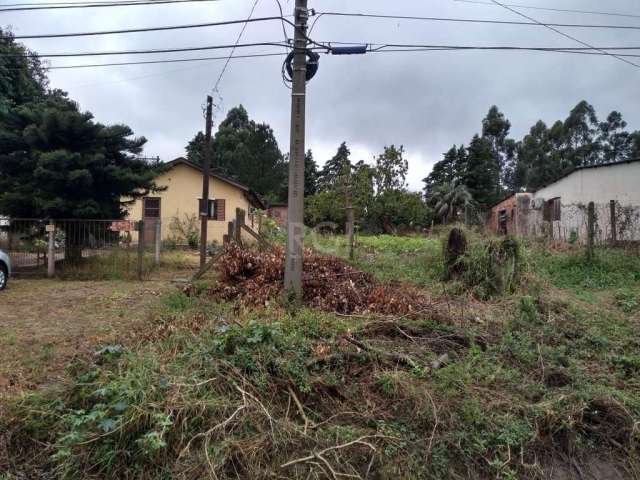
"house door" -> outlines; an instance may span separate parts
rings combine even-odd
[[[161,199],[157,197],[145,197],[143,200],[143,220],[144,224],[143,237],[144,243],[148,245],[155,244],[156,238],[156,223],[161,217]]]
[[[498,233],[501,234],[506,235],[508,232],[508,224],[507,211],[505,210],[500,210],[498,216]]]

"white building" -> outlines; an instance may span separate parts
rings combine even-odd
[[[612,211],[615,227],[615,238],[619,241],[640,241],[640,158],[611,164],[588,166],[576,168],[556,181],[539,189],[532,195],[531,208],[529,215],[530,232],[535,236],[548,235],[562,241],[586,241],[587,231],[587,205],[594,201],[596,214],[596,243],[604,243],[610,241],[614,236],[612,229]]]

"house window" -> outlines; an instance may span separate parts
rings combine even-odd
[[[143,198],[143,217],[148,218],[160,218],[160,198],[148,197]]]
[[[206,213],[207,217],[212,220],[217,221],[225,221],[225,199],[210,199],[207,206]],[[202,200],[199,200],[200,207],[202,203]],[[200,208],[201,213],[202,212],[203,208]]]

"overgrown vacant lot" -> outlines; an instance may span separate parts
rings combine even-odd
[[[229,252],[223,259],[218,283],[211,280],[181,291],[166,292],[129,348],[105,347],[99,355],[73,363],[69,381],[9,402],[0,427],[0,467],[8,478],[301,478],[409,478],[639,478],[638,427],[640,420],[640,341],[637,336],[640,305],[640,259],[624,252],[603,250],[590,265],[578,250],[555,252],[533,245],[516,252],[521,274],[511,283],[497,282],[488,258],[500,243],[473,236],[461,277],[445,282],[440,239],[361,237],[353,267],[372,274],[371,278],[328,260],[316,259],[307,280],[316,308],[288,309],[275,297],[266,301],[261,293],[278,290],[278,255]],[[334,237],[317,238],[316,249],[345,255],[344,243]],[[402,315],[384,314],[384,302],[404,301]],[[349,301],[334,298],[316,278],[324,278]],[[241,300],[219,298],[242,292]]]

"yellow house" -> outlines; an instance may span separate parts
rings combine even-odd
[[[156,185],[167,189],[136,200],[128,208],[128,220],[144,220],[144,239],[147,244],[154,242],[156,237],[156,224],[159,219],[161,223],[161,240],[174,239],[185,236],[178,233],[177,222],[184,227],[188,225],[200,232],[200,203],[202,196],[203,172],[201,167],[181,157],[168,163],[168,169],[156,178]],[[249,215],[254,208],[264,209],[265,205],[257,194],[247,187],[232,179],[214,172],[210,173],[208,216],[208,240],[221,243],[228,230],[228,222],[234,219],[237,207],[243,209]]]

